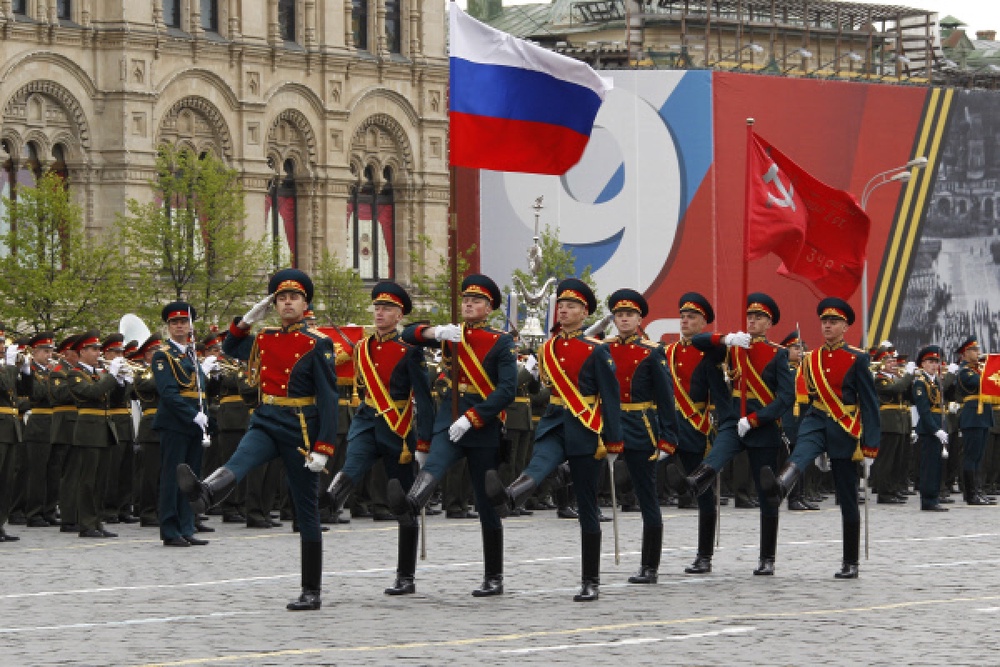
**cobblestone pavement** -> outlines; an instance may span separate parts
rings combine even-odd
[[[604,524],[601,600],[590,604],[571,602],[580,577],[578,524],[545,512],[506,521],[506,595],[479,600],[468,595],[482,578],[479,522],[432,517],[428,523],[428,560],[418,563],[417,595],[387,598],[381,591],[393,578],[396,548],[395,525],[358,520],[325,533],[324,609],[310,613],[286,613],[284,603],[299,593],[298,539],[287,527],[261,532],[212,520],[218,529],[208,547],[181,549],[161,547],[155,530],[118,525],[118,540],[85,540],[50,529],[9,528],[23,540],[0,544],[4,583],[0,596],[0,664],[7,666],[66,665],[523,665],[583,664],[596,665],[885,665],[1000,664],[999,508],[952,505],[950,513],[920,513],[914,499],[904,506],[871,505],[871,560],[862,559],[860,580],[842,582],[831,577],[841,560],[839,510],[828,500],[820,512],[782,512],[776,577],[752,577],[757,558],[758,512],[724,507],[713,574],[693,577],[681,573],[694,555],[696,511],[664,508],[665,542],[659,585],[638,586],[625,583],[638,565],[642,522],[637,513],[620,514],[621,562],[615,565],[612,524]]]

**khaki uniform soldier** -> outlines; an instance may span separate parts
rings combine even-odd
[[[152,356],[163,342],[158,334],[153,334],[142,343],[137,352],[141,357],[141,363],[147,368],[136,376],[134,384],[134,391],[140,403],[141,414],[137,431],[137,439],[139,446],[139,460],[138,469],[139,487],[138,502],[140,523],[141,527],[159,527],[157,508],[159,493],[160,459],[160,443],[158,434],[153,430],[152,425],[157,412],[159,397],[151,367]]]
[[[24,435],[28,476],[26,495],[26,518],[28,527],[46,527],[57,525],[53,506],[49,515],[45,514],[50,484],[58,485],[58,475],[50,476],[50,462],[52,458],[51,429],[53,412],[49,391],[50,360],[55,347],[53,332],[41,332],[32,337],[29,342],[32,356],[32,374],[34,378],[33,390],[30,398],[31,408]]]
[[[21,422],[18,415],[17,402],[18,395],[31,396],[33,381],[31,361],[19,357],[15,346],[4,350],[4,363],[0,371],[0,542],[17,541],[19,537],[5,533],[4,526],[8,520],[12,501],[15,455],[17,446],[22,442]],[[0,325],[0,347],[5,347],[2,327]]]
[[[59,482],[55,486],[56,496],[50,495],[46,502],[46,514],[53,516],[58,502],[62,532],[77,533],[77,493],[79,477],[78,451],[73,447],[73,437],[77,415],[76,402],[69,389],[68,374],[80,359],[77,345],[82,337],[82,333],[64,338],[55,349],[61,359],[49,375],[49,389],[53,412],[51,428],[52,458],[58,465]]]
[[[137,523],[138,519],[131,515],[131,502],[134,459],[133,446],[135,438],[131,407],[131,402],[134,395],[133,383],[128,383],[124,392],[116,393],[109,407],[109,413],[115,436],[115,441],[112,445],[110,454],[108,483],[105,493],[103,514],[105,523]],[[122,333],[108,335],[102,343],[101,349],[104,360],[109,363],[118,358],[124,359],[125,342]]]
[[[908,498],[902,494],[900,472],[906,469],[905,444],[910,436],[910,398],[913,382],[913,374],[900,376],[897,372],[896,360],[892,352],[886,347],[880,347],[872,352],[872,361],[881,363],[874,379],[878,396],[881,421],[881,439],[878,457],[872,465],[872,485],[880,504],[904,504]]]

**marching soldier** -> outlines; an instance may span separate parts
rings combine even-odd
[[[712,475],[702,464],[713,435],[713,428],[710,404],[715,403],[715,429],[735,429],[738,418],[723,369],[727,348],[723,346],[698,347],[692,342],[697,335],[712,336],[703,332],[706,326],[714,321],[714,311],[708,300],[700,293],[690,292],[681,296],[679,303],[681,336],[679,341],[665,346],[665,355],[673,382],[675,403],[678,414],[678,438],[676,456],[684,472],[690,471],[694,478]],[[688,575],[711,573],[718,512],[715,485],[698,483],[697,487],[702,491],[697,496],[699,517],[696,559],[685,571]],[[735,337],[722,342],[740,342]],[[750,337],[743,335],[745,343]],[[668,466],[668,480],[671,474]]]
[[[106,523],[135,523],[140,521],[131,515],[131,503],[134,460],[133,445],[134,439],[131,403],[133,392],[132,382],[128,384],[127,391],[115,393],[109,408],[109,413],[115,437],[110,453],[108,483],[106,488],[103,514]],[[105,338],[101,346],[102,357],[108,364],[120,357],[126,362],[124,351],[125,347],[124,336],[120,333],[114,333]]]
[[[79,362],[68,372],[69,389],[77,403],[77,420],[74,428],[73,447],[78,452],[79,476],[77,495],[77,523],[79,536],[85,538],[110,538],[118,535],[104,529],[102,518],[103,502],[110,472],[111,452],[115,442],[115,433],[109,410],[111,404],[119,402],[127,392],[131,378],[122,358],[114,359],[106,370],[100,364],[101,342],[97,331],[87,331],[74,346],[79,350]]]
[[[231,325],[222,348],[227,355],[245,361],[260,390],[261,404],[254,412],[249,427],[232,458],[203,481],[185,464],[176,469],[178,483],[197,513],[221,502],[253,468],[279,457],[284,463],[300,536],[302,593],[285,607],[292,611],[321,609],[322,554],[323,548],[318,505],[320,472],[334,452],[338,396],[336,386],[334,350],[331,339],[304,324],[303,315],[313,295],[313,284],[308,275],[298,269],[284,269],[272,275],[268,287],[269,295]],[[250,335],[251,327],[263,320],[272,305],[276,308],[282,326],[265,328],[254,336]]]
[[[749,457],[751,473],[760,493],[760,472],[765,467],[776,469],[779,449],[784,447],[780,417],[794,405],[794,380],[789,363],[787,350],[767,339],[767,330],[780,320],[780,311],[775,301],[765,293],[752,293],[747,296],[746,313],[747,334],[699,334],[692,339],[693,345],[709,353],[727,354],[727,366],[731,369],[733,389],[730,401],[734,413],[741,414],[744,403],[746,412],[735,425],[719,424],[711,451],[703,463],[687,477],[680,479],[676,467],[668,467],[668,474],[675,482],[676,487],[698,496],[707,489],[724,466],[740,452],[745,451]],[[760,498],[760,557],[754,575],[774,575],[779,518],[778,507],[770,505]]]
[[[540,354],[540,377],[552,392],[549,407],[537,426],[534,450],[527,468],[509,487],[505,488],[495,470],[487,478],[489,495],[492,501],[508,511],[521,505],[556,467],[567,460],[577,497],[581,540],[582,565],[581,590],[573,599],[578,602],[595,601],[599,598],[601,533],[597,494],[603,459],[607,457],[612,470],[615,460],[625,449],[622,435],[619,385],[610,351],[601,340],[584,335],[583,324],[588,315],[597,309],[596,298],[588,285],[579,279],[564,279],[556,289],[558,332],[543,345]]]
[[[375,284],[371,294],[374,311],[375,333],[363,339],[354,349],[355,383],[361,403],[351,422],[345,466],[334,478],[328,490],[334,512],[339,513],[352,490],[360,483],[377,459],[381,458],[389,479],[397,480],[405,492],[413,485],[412,450],[428,448],[434,421],[434,408],[422,347],[409,344],[400,339],[398,325],[412,309],[411,299],[403,288],[389,280]],[[416,519],[411,523],[400,521],[396,581],[384,591],[388,595],[404,595],[415,593],[414,577],[417,555],[419,527]]]
[[[17,536],[6,533],[4,527],[8,520],[13,498],[16,447],[22,442],[21,422],[18,414],[17,403],[18,396],[31,396],[33,387],[32,365],[30,359],[20,360],[16,346],[6,347],[2,324],[0,326],[0,353],[4,354],[4,363],[0,371],[0,542],[20,540]]]
[[[947,432],[943,429],[944,409],[944,401],[940,375],[941,349],[934,344],[920,350],[917,357],[918,370],[912,383],[913,402],[919,416],[916,428],[920,450],[920,468],[919,475],[921,510],[941,512],[948,510],[940,505],[939,498],[942,476],[942,457],[949,440]]]
[[[196,311],[186,302],[176,301],[168,304],[161,310],[161,319],[167,325],[168,339],[152,356],[152,369],[159,400],[152,427],[160,436],[160,469],[158,515],[160,537],[166,547],[204,546],[209,542],[195,537],[195,515],[178,485],[176,473],[179,466],[185,465],[196,471],[200,471],[209,428],[207,376],[196,357],[192,335]]]
[[[976,336],[969,336],[957,350],[961,360],[956,385],[956,398],[961,404],[959,420],[963,443],[963,459],[962,476],[966,503],[970,505],[995,505],[997,501],[992,501],[985,497],[979,488],[980,478],[979,474],[985,452],[989,429],[993,424],[993,416],[991,406],[983,401],[981,390],[982,375],[979,360],[980,347]]]
[[[796,396],[781,418],[782,429],[787,437],[789,450],[785,451],[779,450],[779,465],[783,466],[797,442],[798,431],[801,414],[806,408],[797,401],[797,394],[806,395],[805,389],[800,392],[796,387]],[[787,350],[788,354],[789,367],[797,384],[805,379],[798,374],[804,349],[803,343],[800,336],[800,332],[796,329],[785,337],[779,344]],[[798,481],[788,496],[788,510],[793,511],[819,510],[819,507],[808,500],[805,493],[805,474],[802,479]],[[810,469],[816,467],[811,464]]]
[[[79,360],[79,352],[76,346],[84,335],[76,334],[63,339],[56,348],[56,353],[62,357],[49,376],[50,397],[53,405],[51,436],[53,455],[57,468],[52,471],[53,476],[58,475],[58,482],[46,502],[46,514],[55,517],[57,505],[60,517],[60,532],[77,533],[77,497],[79,478],[78,450],[72,445],[77,415],[76,402],[70,391],[68,379],[69,372]]]
[[[898,487],[901,471],[905,476],[906,452],[905,445],[910,435],[910,407],[909,402],[914,378],[912,374],[898,375],[894,351],[883,345],[873,351],[872,360],[879,363],[875,378],[875,383],[880,405],[881,435],[878,457],[871,467],[873,489],[880,504],[905,504],[907,500]]]
[[[32,359],[33,388],[30,399],[31,403],[30,415],[24,433],[28,479],[26,498],[26,508],[27,528],[56,526],[54,519],[54,505],[51,509],[52,514],[46,515],[46,504],[50,494],[49,483],[58,484],[58,477],[50,474],[50,462],[53,456],[51,438],[53,410],[49,390],[50,361],[55,347],[53,332],[45,331],[34,335],[29,342]]]
[[[822,452],[828,452],[842,517],[843,543],[843,561],[841,569],[834,576],[839,579],[858,578],[858,568],[861,524],[858,506],[858,478],[857,463],[865,457],[874,459],[877,454],[880,432],[878,401],[867,352],[845,344],[844,335],[856,318],[853,309],[842,299],[829,297],[820,301],[817,310],[825,343],[822,347],[806,354],[800,372],[805,374],[810,407],[801,420],[796,448],[777,478],[768,466],[761,471],[761,487],[765,497],[773,505],[779,504],[800,477],[808,464]]]
[[[399,480],[390,480],[388,488],[389,507],[403,526],[416,526],[416,516],[428,501],[439,481],[452,465],[464,458],[468,465],[482,532],[485,576],[481,586],[471,593],[477,597],[503,594],[503,529],[501,518],[489,500],[486,490],[487,473],[495,470],[503,425],[503,411],[514,401],[517,378],[516,347],[510,335],[487,325],[487,317],[501,305],[501,294],[493,279],[475,273],[462,281],[462,325],[450,324],[433,327],[420,324],[406,327],[401,338],[409,344],[430,347],[441,347],[443,373],[450,378],[451,363],[458,363],[458,387],[448,385],[441,393],[442,399],[432,430],[433,434],[429,454],[419,443],[417,457],[422,466],[409,491],[405,493]],[[452,413],[452,392],[458,392],[458,416]]]
[[[639,572],[628,579],[629,584],[655,584],[658,580],[658,570],[662,548],[663,526],[656,489],[656,464],[676,448],[677,436],[672,382],[662,347],[646,339],[641,328],[642,319],[648,315],[648,303],[638,291],[620,288],[607,299],[608,308],[613,314],[618,335],[605,343],[614,362],[620,393],[624,447],[622,454],[643,517],[642,548]]]
[[[152,358],[163,342],[159,334],[152,334],[137,348],[137,354],[142,356],[140,363],[146,368],[135,377],[134,391],[140,403],[141,414],[137,431],[137,440],[139,444],[139,493],[138,500],[140,524],[143,527],[159,527],[158,512],[161,450],[159,435],[152,429],[159,402],[159,396],[152,370]]]

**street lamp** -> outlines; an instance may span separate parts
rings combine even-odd
[[[889,169],[879,173],[870,178],[863,189],[860,204],[861,208],[867,213],[867,204],[874,191],[883,186],[893,183],[904,183],[911,180],[913,170],[925,167],[929,160],[924,156],[920,156],[909,161],[905,165]],[[868,259],[866,250],[862,278],[862,347],[867,351],[868,347],[869,323],[868,290]]]
[[[779,62],[782,67],[788,59],[799,54],[803,60],[811,59],[813,55],[812,52],[804,48],[798,48],[784,56]],[[801,65],[793,65],[781,71],[782,74],[786,74]]]

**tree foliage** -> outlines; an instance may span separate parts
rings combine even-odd
[[[204,322],[224,323],[234,315],[242,314],[247,305],[259,299],[266,288],[266,269],[272,261],[273,248],[269,239],[244,239],[243,226],[246,215],[243,190],[238,172],[210,153],[199,156],[189,149],[162,145],[156,163],[156,176],[152,183],[155,200],[145,203],[130,198],[126,203],[127,212],[119,217],[117,228],[132,269],[137,300],[136,312],[155,321],[164,302],[180,299],[190,301]]]
[[[413,284],[415,293],[414,306],[410,319],[414,321],[425,320],[433,324],[442,324],[451,322],[451,307],[453,294],[458,294],[461,282],[469,269],[470,263],[469,259],[475,251],[476,246],[472,245],[457,257],[457,283],[452,291],[450,277],[451,273],[447,253],[439,255],[436,266],[431,269],[426,261],[419,252],[411,251],[411,262],[414,267]],[[422,235],[418,240],[426,248],[432,248],[432,243],[429,237]]]
[[[314,285],[314,309],[320,325],[334,323],[338,325],[351,323],[358,324],[370,324],[368,310],[370,303],[369,295],[358,272],[349,266],[342,264],[337,255],[324,250],[321,259],[312,274]]]
[[[85,329],[116,330],[119,316],[130,295],[124,280],[125,269],[123,260],[108,238],[86,235],[81,208],[74,203],[62,177],[49,172],[40,178],[35,187],[17,186],[15,199],[4,198],[8,232],[1,237],[6,251],[0,261],[0,291],[4,296],[0,310],[9,327],[24,333],[50,330],[58,333],[75,333]]]

